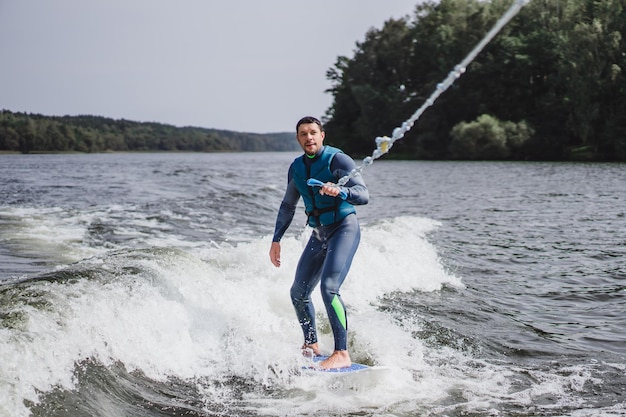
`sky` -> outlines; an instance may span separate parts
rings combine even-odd
[[[418,0],[320,0],[313,2],[293,0],[0,0],[0,109],[48,115],[95,115],[119,119],[260,133],[293,131],[298,118],[307,115],[322,117],[332,103],[332,96],[324,91],[332,86],[326,77],[327,70],[333,67],[338,56],[353,57],[357,42],[363,41],[369,28],[381,29],[386,19],[412,16]]]

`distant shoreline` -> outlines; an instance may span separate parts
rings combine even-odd
[[[16,152],[24,154],[37,153],[92,153],[138,151],[161,152],[201,152],[294,151],[299,149],[294,133],[284,132],[259,134],[195,127],[179,127],[153,122],[140,122],[89,115],[69,116],[50,116],[13,112],[9,110],[0,110],[0,152]]]

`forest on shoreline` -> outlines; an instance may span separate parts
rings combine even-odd
[[[467,68],[464,74],[426,110],[414,126],[385,158],[495,160],[626,161],[626,3],[622,0],[530,0],[485,48]],[[381,29],[371,29],[357,46],[352,57],[340,57],[326,75],[331,82],[332,105],[325,116],[327,138],[332,138],[337,146],[352,154],[369,155],[375,148],[374,137],[389,135],[417,110],[446,77],[479,42],[511,5],[514,0],[430,0],[416,6],[413,16],[388,20]]]
[[[0,113],[0,151],[10,151],[24,153],[79,152],[91,153],[125,151],[180,151],[203,152],[246,152],[269,151],[293,151],[299,149],[294,133],[270,133],[266,134],[246,133],[196,127],[180,127],[152,122],[136,122],[122,119],[118,120],[104,117],[87,115],[73,116],[47,116],[36,114],[17,113],[2,109]]]

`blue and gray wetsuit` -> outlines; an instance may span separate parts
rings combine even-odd
[[[353,160],[338,149],[325,145],[313,158],[303,155],[295,159],[289,170],[287,188],[278,213],[273,241],[279,242],[292,221],[300,196],[304,200],[308,223],[314,230],[300,258],[291,290],[291,298],[304,334],[304,343],[309,345],[317,342],[314,307],[311,301],[311,294],[318,282],[334,336],[335,350],[347,350],[347,317],[344,304],[339,293],[340,288],[348,272],[360,241],[360,229],[354,205],[368,204],[369,194],[366,186],[360,176],[350,179],[343,189],[348,195],[345,201],[339,197],[323,196],[319,194],[319,188],[309,187],[306,183],[307,179],[314,178],[324,182],[334,182],[346,175],[356,166]]]

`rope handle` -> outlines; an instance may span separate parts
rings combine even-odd
[[[307,185],[313,187],[321,187],[328,184],[326,184],[319,180],[312,178],[311,178],[307,180]],[[345,190],[341,189],[340,188],[339,197],[346,201],[347,196],[347,192]],[[336,185],[328,185],[334,187],[339,188],[339,186],[335,184]]]

